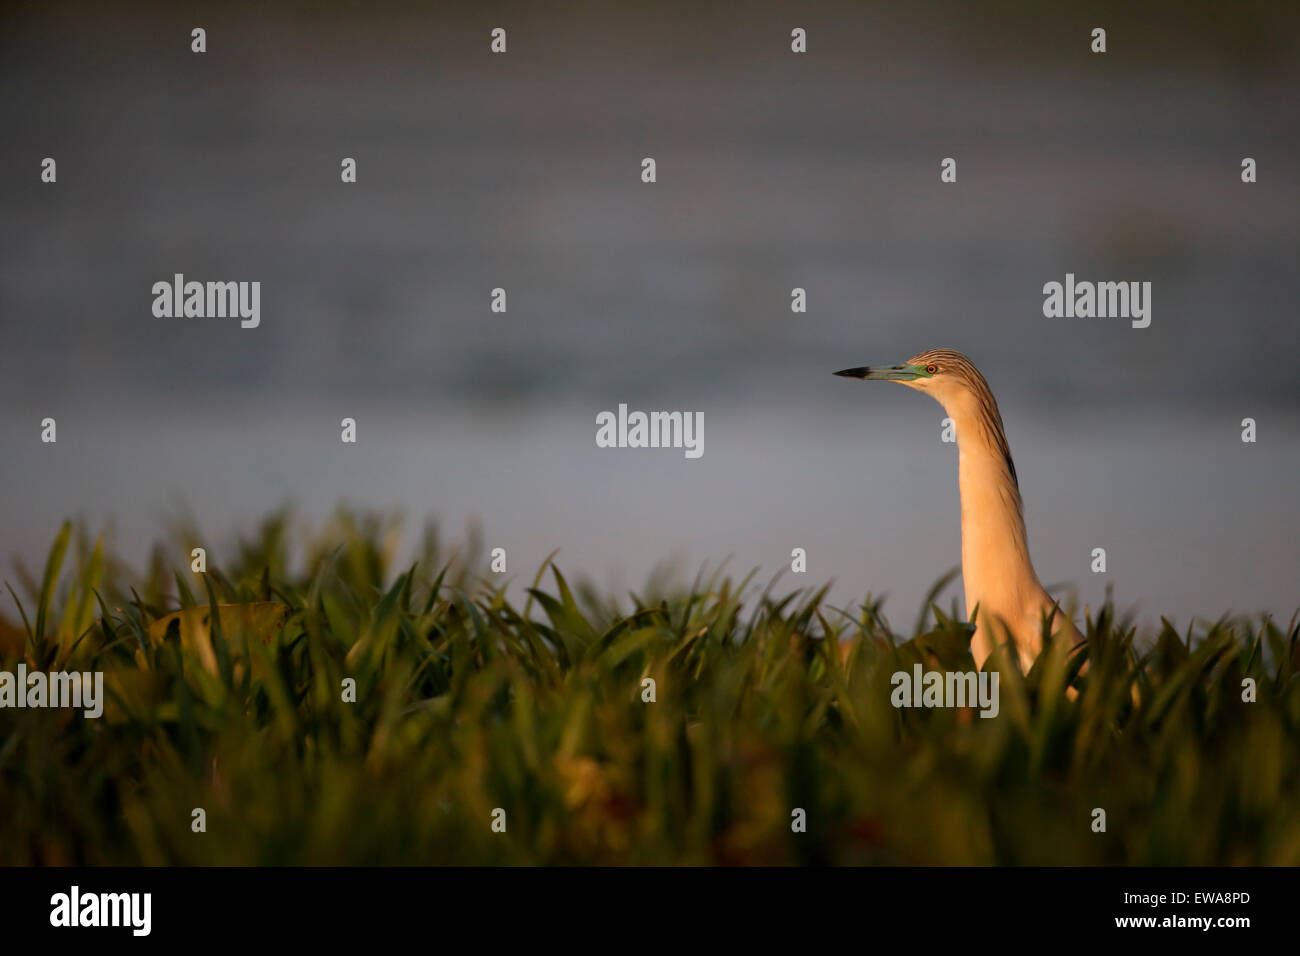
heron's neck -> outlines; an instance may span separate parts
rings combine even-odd
[[[1042,590],[1030,559],[1020,496],[996,404],[973,395],[960,398],[947,409],[954,424],[958,445],[962,540],[962,564],[967,616],[979,605],[981,625],[991,619],[990,615],[1010,616],[1021,612]]]

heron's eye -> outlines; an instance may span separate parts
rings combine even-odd
[[[939,370],[937,365],[933,364],[927,365],[925,370],[928,374],[932,375],[936,374]]]

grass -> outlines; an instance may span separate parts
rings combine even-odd
[[[136,573],[65,525],[40,577],[20,571],[13,595],[23,611],[0,625],[0,669],[104,671],[108,702],[101,720],[67,710],[0,709],[0,862],[7,864],[1300,864],[1300,626],[1228,618],[1179,635],[1168,624],[1140,650],[1133,625],[1107,605],[1087,620],[1087,659],[1054,645],[1026,676],[1000,655],[1001,715],[985,720],[969,709],[900,710],[890,706],[890,675],[914,664],[972,671],[966,627],[931,605],[909,640],[891,630],[875,600],[843,611],[826,605],[823,591],[780,591],[716,575],[687,589],[664,587],[619,601],[568,584],[558,569],[544,565],[518,607],[473,555],[457,561],[428,533],[414,568],[393,569],[394,525],[342,513],[330,529],[296,549],[303,570],[291,571],[289,521],[276,514],[220,568],[189,572],[190,531]],[[806,832],[791,832],[794,809],[806,811]],[[206,811],[206,833],[192,831],[193,809]],[[1093,832],[1094,807],[1106,810],[1106,832]],[[1255,681],[1257,701],[1243,702],[1243,679]],[[355,680],[355,703],[342,700],[345,677]],[[495,809],[505,810],[505,833],[491,829]],[[655,702],[642,700],[644,679],[655,681]]]

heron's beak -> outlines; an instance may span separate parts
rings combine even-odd
[[[897,365],[893,366],[871,367],[865,366],[841,370],[833,373],[838,376],[849,377],[867,380],[880,380],[905,382],[914,380],[920,377],[912,367],[907,365]]]

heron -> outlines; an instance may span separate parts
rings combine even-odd
[[[900,365],[851,367],[833,374],[861,380],[894,382],[930,395],[942,405],[952,422],[958,445],[958,478],[961,513],[961,563],[967,616],[975,625],[970,647],[977,666],[982,667],[998,643],[999,633],[1012,642],[1022,668],[1027,672],[1041,651],[1045,628],[1068,639],[1071,647],[1081,640],[1071,621],[1041,585],[1030,558],[1018,480],[997,402],[985,378],[966,355],[950,349],[934,349],[922,352]]]

